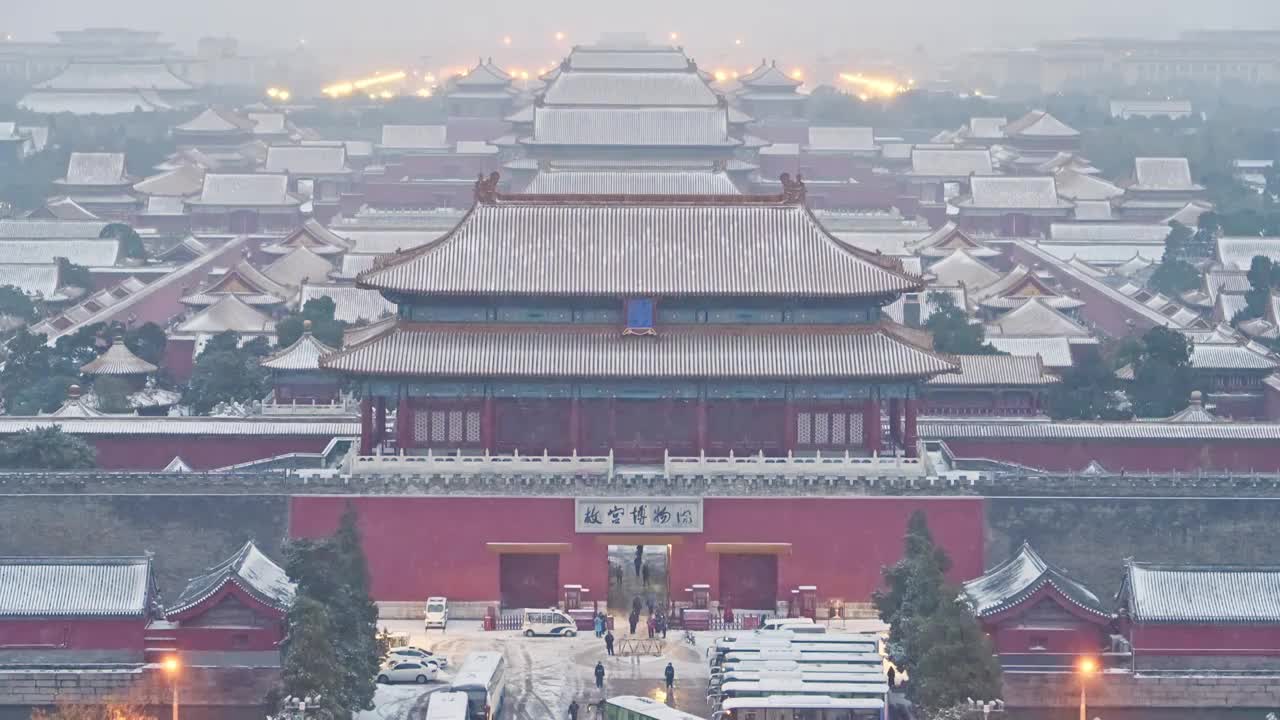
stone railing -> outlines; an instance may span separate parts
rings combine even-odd
[[[487,453],[480,455],[436,454],[429,451],[425,455],[409,454],[381,455],[353,455],[348,457],[346,470],[352,475],[380,474],[437,476],[494,475],[521,476],[529,475],[592,476],[612,477],[614,470],[613,454],[602,456],[580,456],[576,454],[564,456],[544,454],[540,455],[491,455]]]
[[[358,402],[350,398],[342,398],[330,403],[304,402],[295,401],[283,403],[273,401],[261,403],[260,411],[261,415],[280,416],[354,415],[359,413]]]
[[[748,455],[736,455],[732,452],[727,456],[665,456],[664,473],[671,478],[695,476],[775,477],[872,476],[924,476],[925,467],[921,459],[898,456],[858,456],[847,453],[835,454],[818,452],[813,456],[795,456],[789,453],[786,457],[770,457],[762,454]]]

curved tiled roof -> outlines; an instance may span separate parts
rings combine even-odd
[[[1161,565],[1129,562],[1119,596],[1133,621],[1137,623],[1240,624],[1280,624],[1280,566],[1199,565]]]
[[[159,370],[157,366],[139,357],[130,350],[121,339],[116,339],[110,347],[101,355],[80,368],[81,372],[88,375],[133,375],[153,373]]]
[[[1067,576],[1065,572],[1045,562],[1028,544],[1024,543],[1013,557],[977,578],[963,584],[964,591],[974,606],[975,614],[980,617],[990,616],[1012,608],[1030,597],[1048,583],[1070,602],[1081,609],[1102,619],[1109,619],[1111,615],[1096,596],[1083,585]]]
[[[336,348],[331,347],[319,341],[308,329],[291,345],[263,359],[260,364],[264,367],[275,370],[320,370],[320,357],[335,352]]]
[[[368,340],[322,359],[321,367],[361,374],[396,376],[483,376],[534,377],[557,376],[617,378],[810,377],[826,378],[927,377],[957,370],[953,361],[898,337],[892,328],[835,326],[790,331],[759,332],[740,326],[666,326],[658,335],[639,337],[622,335],[615,326],[509,326],[462,327],[401,323]]]
[[[922,281],[898,269],[898,264],[848,247],[831,236],[801,203],[749,196],[690,196],[678,199],[611,196],[505,196],[494,202],[479,202],[453,231],[414,250],[390,256],[356,279],[360,287],[424,294],[609,295],[707,296],[720,295],[859,297],[889,295],[921,289]]]
[[[147,557],[0,557],[0,617],[33,617],[53,618],[76,617],[144,617],[149,609],[152,591],[151,559]]]
[[[283,612],[291,605],[295,592],[295,587],[283,569],[259,550],[253,542],[249,541],[236,553],[225,561],[211,568],[204,574],[191,579],[175,603],[165,610],[169,616],[178,615],[199,605],[217,592],[228,582],[233,583],[262,603]]]

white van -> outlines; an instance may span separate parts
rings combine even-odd
[[[576,635],[577,629],[576,622],[565,613],[555,608],[549,609],[526,609],[523,614],[523,618],[521,630],[525,636],[546,635],[566,637],[572,637]]]
[[[797,618],[771,618],[767,620],[759,626],[758,630],[779,630],[790,629],[794,630],[794,626],[799,625],[814,625],[814,620],[807,617],[799,617]]]
[[[424,615],[425,621],[424,620],[425,629],[430,629],[434,627],[445,629],[448,621],[448,603],[447,598],[435,596],[427,599]]]

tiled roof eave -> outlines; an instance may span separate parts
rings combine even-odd
[[[979,617],[989,617],[1000,614],[1018,605],[1034,595],[1042,588],[1047,585],[1053,588],[1059,596],[1078,608],[1101,619],[1110,620],[1114,615],[1099,608],[1078,601],[1072,594],[1068,592],[1052,577],[1053,572],[1046,569],[1039,579],[1029,585],[1021,591],[998,604],[984,609],[977,613]]]
[[[229,583],[238,588],[256,601],[269,608],[279,612],[287,612],[288,606],[280,604],[265,597],[244,580],[231,568],[223,576],[221,580],[213,585],[205,592],[195,597],[185,600],[178,600],[181,604],[171,608],[165,608],[165,612],[168,617],[172,617],[182,615],[199,606],[216,595]]]

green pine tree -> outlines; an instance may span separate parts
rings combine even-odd
[[[96,466],[96,453],[92,446],[78,436],[65,433],[56,426],[21,431],[0,441],[0,468],[28,470],[32,469],[55,470],[90,469]]]
[[[886,588],[873,593],[873,603],[883,621],[890,625],[890,654],[899,665],[909,670],[919,659],[917,636],[920,621],[935,610],[939,601],[944,574],[950,567],[949,557],[934,543],[924,512],[916,511],[909,519],[902,560],[882,570]]]
[[[342,672],[335,646],[334,626],[329,611],[323,603],[302,594],[295,597],[287,616],[287,634],[282,646],[282,677],[283,695],[298,698],[320,698],[318,711],[329,717],[342,718],[351,717],[350,709],[334,704],[337,697],[334,689],[340,686]]]
[[[959,589],[953,586],[943,586],[942,593],[947,600],[939,603],[934,613],[921,622],[918,633],[918,644],[924,650],[907,686],[908,697],[927,710],[953,707],[969,698],[991,700],[999,698],[1001,693],[1001,669],[990,642]]]

